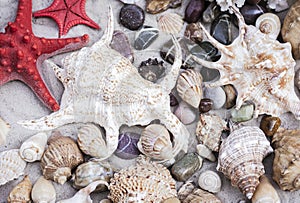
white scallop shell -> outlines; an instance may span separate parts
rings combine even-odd
[[[56,198],[56,194],[55,189],[51,181],[46,180],[42,175],[36,182],[33,187],[32,189],[31,196],[34,203],[55,203]]]
[[[22,181],[13,188],[8,197],[7,200],[10,203],[25,203],[30,202],[31,198],[30,196],[32,188],[32,184],[28,176],[26,175]]]
[[[158,19],[158,25],[161,31],[162,31],[166,33],[173,34],[178,34],[181,30],[183,26],[183,20],[181,16],[175,13],[167,13],[163,15],[161,15]]]
[[[6,143],[6,138],[10,130],[10,125],[7,123],[1,118],[0,119],[0,145],[2,145]]]
[[[24,160],[28,162],[32,162],[40,160],[44,152],[47,142],[48,138],[46,133],[42,132],[37,134],[36,134],[31,137],[24,142],[23,143],[20,148],[20,155]]]
[[[198,108],[199,105],[203,95],[202,86],[202,77],[200,73],[191,69],[190,69],[183,71],[178,78],[176,87],[177,89],[178,95],[186,102],[195,108]]]
[[[198,144],[196,147],[197,153],[202,157],[209,160],[209,161],[214,162],[216,161],[216,157],[215,156],[210,149],[206,147],[206,146],[202,144]]]
[[[221,189],[221,181],[220,176],[215,172],[210,170],[204,171],[206,172],[201,173],[198,179],[198,181],[199,187],[203,189],[212,193],[216,193],[220,191]]]
[[[276,14],[270,13],[264,13],[257,18],[255,25],[261,32],[267,35],[271,38],[275,40],[278,36],[281,29],[281,23],[279,18]]]
[[[281,202],[277,192],[268,179],[265,175],[262,175],[260,178],[260,183],[257,188],[251,200],[252,202],[253,203],[279,203]]]
[[[11,149],[13,150],[4,151],[0,153],[0,185],[3,185],[12,180],[19,177],[20,176],[24,173],[24,170],[26,166],[26,162],[20,157],[19,153],[19,149]]]

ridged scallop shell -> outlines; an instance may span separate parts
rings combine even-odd
[[[260,178],[260,183],[257,188],[252,198],[252,203],[279,203],[281,202],[277,192],[268,179],[265,175],[262,175]]]
[[[167,13],[163,15],[161,15],[158,19],[158,25],[161,31],[170,34],[178,34],[181,30],[183,26],[183,20],[181,16],[175,13]]]
[[[117,203],[134,202],[160,202],[169,198],[177,196],[176,186],[176,182],[170,174],[169,170],[162,165],[157,163],[151,162],[143,156],[137,157],[137,162],[135,166],[131,166],[126,169],[123,169],[117,173],[116,172],[111,180],[109,187],[110,192],[109,197],[112,201]]]
[[[294,130],[289,130],[279,129],[279,131],[273,136],[272,141],[274,145],[275,149],[275,156],[273,164],[273,179],[275,180],[282,190],[287,190],[292,191],[299,190],[300,188],[300,150],[299,152],[300,146],[300,129]]]
[[[43,154],[44,153],[48,138],[46,133],[42,132],[37,134],[36,134],[31,137],[24,142],[23,143],[20,148],[20,155],[24,160],[28,162],[32,162],[40,160]]]
[[[76,143],[73,139],[69,137],[63,136],[58,132],[54,135],[52,135],[48,141],[48,147],[45,151],[41,160],[41,167],[43,171],[43,175],[44,175],[46,179],[50,179],[60,184],[64,184],[71,175],[71,170],[81,163],[83,162],[83,156],[78,147]]]
[[[22,175],[26,166],[26,162],[20,157],[19,153],[19,149],[14,149],[10,150],[4,151],[0,153],[0,186],[5,184],[10,181]]]
[[[8,197],[7,200],[10,203],[26,203],[30,202],[31,198],[32,183],[31,182],[28,176],[26,175],[22,181],[17,185],[13,188]]]
[[[201,173],[198,179],[198,181],[199,187],[207,191],[212,193],[216,193],[220,191],[222,185],[220,177],[216,172],[209,170],[206,171]]]
[[[46,180],[42,175],[35,183],[33,186],[31,194],[32,199],[34,203],[55,203],[56,197],[56,192],[54,187],[51,181]]]
[[[264,13],[257,18],[255,25],[261,32],[267,35],[271,38],[275,40],[278,36],[280,32],[281,28],[281,23],[279,18],[276,14],[270,13]]]
[[[77,141],[80,149],[86,154],[94,157],[97,158],[103,157],[103,152],[104,154],[102,147],[105,146],[106,146],[105,140],[103,138],[103,134],[99,127],[93,124],[85,124],[79,129],[78,134],[78,139]]]
[[[162,125],[158,124],[152,124],[148,126],[142,131],[140,139],[138,143],[138,147],[141,152],[147,156],[154,159],[159,160],[168,160],[172,158],[173,157],[172,152],[172,144],[170,136],[170,134],[166,128]]]
[[[195,108],[198,108],[199,105],[203,95],[202,86],[202,77],[200,73],[190,69],[183,71],[178,78],[176,87],[177,89],[178,95],[186,102]]]
[[[113,174],[113,170],[104,166],[97,162],[92,161],[88,161],[88,162],[82,164],[78,166],[73,176],[72,180],[74,181],[73,184],[76,188],[82,188],[87,186],[91,183],[98,180],[103,180],[107,182],[109,182],[110,178],[112,178]],[[100,187],[102,188],[97,188],[97,190],[103,190],[106,188],[104,187]]]
[[[200,114],[199,121],[196,128],[196,136],[198,140],[201,144],[203,144],[213,151],[219,151],[220,144],[222,131],[228,129],[226,123],[220,116],[212,114]]]
[[[0,145],[2,145],[6,143],[6,138],[10,130],[10,125],[7,123],[1,118],[0,119]]]
[[[230,134],[222,143],[219,152],[218,163],[217,170],[223,173],[227,177],[231,180],[232,186],[236,186],[245,194],[248,199],[251,199],[255,190],[259,183],[259,177],[265,173],[264,166],[262,163],[262,161],[266,155],[273,151],[272,147],[271,147],[269,142],[266,138],[262,130],[255,126],[245,126],[237,129],[230,133]]]

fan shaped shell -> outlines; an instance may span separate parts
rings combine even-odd
[[[183,26],[183,20],[181,16],[175,13],[166,13],[158,18],[158,25],[161,31],[162,31],[169,34],[178,34],[181,30]]]
[[[26,175],[22,181],[17,185],[13,188],[8,197],[7,200],[10,203],[25,203],[30,202],[31,198],[30,196],[32,188],[32,184],[28,176]]]

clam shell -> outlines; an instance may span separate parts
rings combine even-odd
[[[227,177],[231,180],[231,184],[238,187],[246,196],[249,199],[251,199],[255,190],[259,183],[259,177],[265,173],[264,166],[262,163],[263,158],[273,150],[269,142],[266,138],[262,130],[255,126],[245,126],[235,130],[231,132],[227,139],[222,142],[219,152],[217,170],[223,173]]]
[[[19,149],[14,149],[10,150],[4,151],[0,153],[0,186],[5,184],[10,181],[22,175],[26,166],[26,162],[20,157],[19,153]]]
[[[158,23],[159,29],[163,32],[170,34],[178,34],[181,30],[183,26],[184,21],[183,20],[181,16],[175,13],[167,13],[163,15],[161,15],[158,19]]]
[[[50,138],[48,142],[48,147],[45,151],[41,160],[41,167],[43,171],[43,175],[44,175],[46,179],[51,179],[60,184],[64,184],[71,175],[71,170],[81,163],[83,162],[83,156],[78,147],[75,141],[69,137],[63,136],[58,132]]]
[[[101,147],[106,146],[105,140],[103,138],[103,134],[101,130],[96,125],[92,124],[85,124],[79,129],[78,134],[78,139],[77,141],[80,149],[86,154],[94,157],[99,158],[103,157],[103,148]]]
[[[163,125],[157,124],[152,124],[148,126],[142,131],[140,139],[138,143],[138,147],[141,152],[147,156],[154,159],[159,160],[168,160],[172,158],[173,157],[172,152],[172,144],[169,132],[168,131]]]
[[[46,133],[42,132],[37,134],[36,134],[31,137],[24,142],[23,143],[20,148],[20,155],[22,158],[24,160],[28,162],[32,162],[40,160],[44,152],[47,141],[48,138]]]
[[[204,171],[206,172],[201,173],[198,179],[198,181],[199,187],[203,189],[212,193],[216,193],[220,191],[221,189],[221,181],[220,176],[215,172],[210,170]]]
[[[46,180],[42,175],[35,183],[33,186],[31,193],[31,196],[34,203],[55,203],[56,198],[56,194],[55,189],[51,181]]]
[[[186,102],[195,108],[198,108],[199,105],[203,95],[202,86],[202,77],[200,73],[190,69],[183,71],[178,78],[176,87],[177,89],[178,95]]]
[[[10,130],[10,125],[7,123],[1,118],[0,119],[0,145],[2,145],[6,143],[6,138]]]
[[[276,14],[270,13],[266,13],[261,15],[257,18],[255,25],[261,32],[267,35],[271,38],[275,40],[278,36],[281,29],[281,23],[279,18]]]
[[[28,176],[26,175],[22,181],[17,185],[13,188],[8,197],[7,200],[10,203],[25,203],[30,202],[31,198],[30,196],[32,188],[32,184]]]
[[[262,175],[260,178],[260,183],[255,192],[252,198],[252,203],[279,203],[281,202],[277,192],[268,179],[265,175]]]

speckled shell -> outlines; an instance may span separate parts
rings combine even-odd
[[[19,149],[14,149],[10,150],[4,151],[0,153],[0,185],[3,185],[12,180],[19,177],[20,176],[24,173],[24,170],[26,166],[26,162],[20,157],[19,153]]]
[[[281,202],[277,192],[268,179],[265,175],[262,175],[260,178],[260,183],[257,188],[251,200],[252,203],[279,203]]]
[[[6,138],[10,130],[10,125],[7,123],[1,118],[0,119],[0,145],[2,145],[6,143]]]
[[[198,140],[201,144],[203,144],[213,151],[219,151],[220,142],[221,138],[222,131],[228,129],[227,126],[226,122],[220,116],[212,114],[200,114],[199,121],[196,128],[196,136]]]
[[[199,105],[203,95],[202,86],[202,77],[200,73],[194,70],[190,69],[183,71],[178,78],[176,87],[177,89],[178,95],[186,102],[195,108],[198,108]]]
[[[181,30],[183,26],[184,21],[183,20],[181,16],[175,13],[167,13],[165,14],[160,16],[157,21],[158,21],[158,25],[160,30],[163,32],[170,34],[178,34]]]
[[[267,35],[271,38],[275,40],[278,36],[280,32],[281,28],[281,23],[279,18],[276,14],[272,13],[264,13],[258,17],[255,23],[255,26],[263,33]]]
[[[32,184],[28,176],[26,175],[22,181],[17,185],[13,188],[8,197],[7,200],[10,203],[26,203],[30,202],[31,198],[30,196],[32,188]]]
[[[84,124],[78,131],[78,139],[77,141],[80,149],[86,154],[92,156],[96,158],[101,157],[103,157],[103,147],[105,147],[106,146],[105,141],[103,138],[104,135],[100,128],[93,124]]]
[[[52,135],[48,141],[48,147],[45,151],[41,160],[41,167],[43,171],[43,174],[46,179],[51,179],[60,184],[64,184],[71,175],[71,170],[81,163],[83,162],[83,156],[78,147],[75,141],[69,137],[63,136],[58,132],[54,135]]]
[[[231,180],[231,184],[238,187],[246,196],[250,200],[255,190],[259,183],[259,177],[265,173],[264,166],[262,163],[263,158],[274,150],[272,148],[269,142],[266,138],[262,130],[255,126],[245,126],[237,129],[230,133],[230,134],[222,143],[219,152],[217,170],[223,173],[227,177]]]
[[[35,183],[33,186],[31,193],[31,196],[34,203],[55,203],[56,197],[56,192],[54,187],[51,181],[46,180],[42,175]]]
[[[273,178],[277,183],[283,191],[284,190],[294,191],[300,189],[300,150],[299,152],[300,146],[300,129],[295,130],[291,130],[279,129],[277,133],[273,136],[272,141],[274,145],[275,149],[275,156],[273,164]]]
[[[24,142],[23,143],[20,148],[20,155],[24,160],[28,162],[32,162],[40,160],[44,152],[47,142],[48,138],[46,133],[42,132],[37,134],[36,134],[31,137]]]
[[[157,124],[152,124],[148,126],[142,131],[140,139],[138,143],[138,147],[141,152],[147,156],[154,159],[159,160],[167,160],[172,158],[173,157],[172,152],[172,144],[169,132],[168,131],[163,125]]]
[[[160,202],[166,199],[177,196],[176,187],[176,183],[170,174],[169,170],[162,165],[153,162],[149,162],[144,156],[140,156],[137,160],[137,164],[135,166],[131,166],[126,169],[123,169],[117,173],[116,172],[111,180],[109,187],[110,192],[109,197],[112,201],[117,203],[134,202],[143,202],[147,203],[154,202]]]

